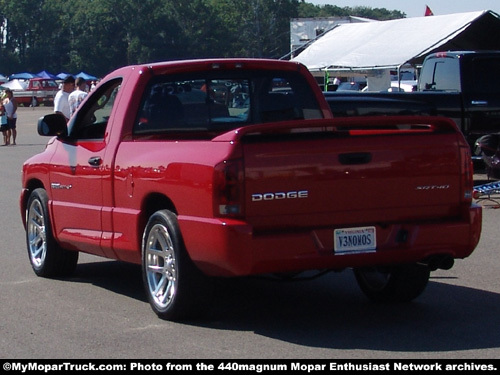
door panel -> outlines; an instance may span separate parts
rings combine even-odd
[[[73,144],[63,143],[59,144],[58,149],[52,161],[50,174],[53,215],[55,219],[55,230],[59,239],[65,246],[70,247],[69,243],[76,243],[79,250],[99,255],[103,255],[100,245],[100,239],[102,235],[101,215],[102,205],[102,169],[100,165],[95,166],[88,163],[91,158],[102,158],[104,152],[103,141],[99,142],[101,147],[99,151],[98,144],[86,141],[78,141]]]
[[[104,202],[103,197],[103,180],[110,177],[110,169],[109,164],[105,163],[107,128],[111,119],[116,96],[121,84],[121,79],[116,79],[103,84],[87,100],[71,119],[68,125],[68,137],[57,139],[58,145],[50,164],[50,187],[54,229],[58,239],[64,247],[103,256],[113,257],[110,251],[102,248],[103,231],[102,216]]]

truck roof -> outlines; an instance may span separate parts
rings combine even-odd
[[[243,69],[278,70],[296,71],[302,68],[308,70],[305,66],[298,62],[270,59],[234,58],[223,58],[219,59],[202,59],[182,60],[158,62],[146,64],[125,66],[109,73],[115,75],[131,70],[144,71],[148,70],[155,74],[174,74],[177,72],[184,73],[192,71],[207,70],[234,70]]]
[[[177,66],[182,67],[184,71],[187,66],[192,67],[195,71],[205,66],[208,69],[244,69],[248,68],[271,69],[279,69],[296,70],[298,66],[302,66],[301,63],[283,60],[267,59],[237,58],[225,59],[200,59],[186,60],[170,61],[148,64],[148,67],[156,71],[160,71],[164,68],[168,68],[170,69]]]
[[[500,57],[500,51],[496,50],[478,50],[474,51],[445,51],[433,53],[427,56],[426,59],[433,58],[447,57],[454,58],[460,58],[464,56],[480,56],[489,55],[487,56],[495,55],[499,55]]]
[[[50,78],[37,77],[29,79],[29,81],[55,81],[55,79]]]

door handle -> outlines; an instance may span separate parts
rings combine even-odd
[[[340,154],[338,158],[339,158],[339,162],[344,165],[354,165],[365,164],[369,163],[372,159],[372,157],[371,153],[364,152],[361,152],[357,153],[348,153]]]
[[[94,156],[89,158],[88,163],[93,166],[100,166],[102,162],[102,160],[100,156]]]

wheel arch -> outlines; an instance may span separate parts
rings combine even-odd
[[[38,179],[30,179],[26,184],[22,191],[20,199],[20,205],[21,215],[24,227],[25,225],[26,227],[26,213],[28,202],[29,199],[31,194],[35,189],[42,188],[46,190],[47,190],[44,185],[42,181]]]
[[[172,200],[166,195],[162,193],[155,192],[150,194],[145,197],[142,203],[140,219],[139,228],[140,237],[139,235],[138,237],[140,241],[148,221],[151,216],[157,211],[161,210],[166,209],[172,212],[177,215],[178,212]],[[143,244],[139,243],[139,247]]]
[[[173,202],[167,195],[160,193],[151,193],[143,199],[142,210],[144,214],[146,222],[150,216],[155,212],[159,210],[166,209],[171,211],[176,214],[178,214],[177,210]]]

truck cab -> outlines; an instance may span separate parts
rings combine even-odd
[[[475,139],[482,135],[500,131],[500,51],[455,51],[451,52],[442,52],[431,54],[424,60],[418,84],[418,91],[450,92],[461,93],[462,106],[465,114],[462,125],[462,129],[466,134],[470,134]]]

